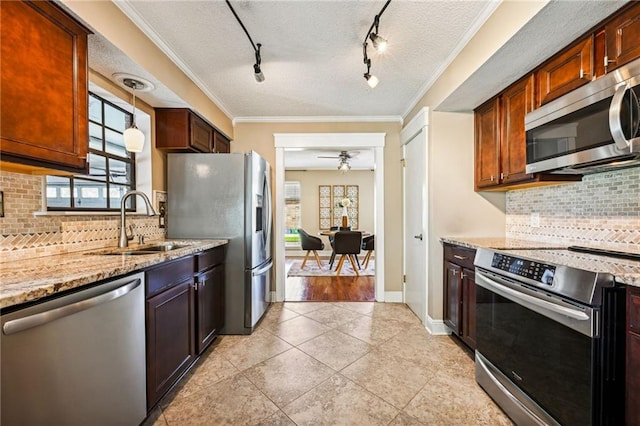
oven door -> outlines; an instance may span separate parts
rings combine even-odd
[[[596,349],[597,311],[587,306],[578,306],[511,280],[476,268],[477,352],[502,374],[495,375],[498,381],[505,381],[502,388],[518,388],[561,425],[592,425],[594,389],[592,363],[597,353]],[[533,416],[527,423],[547,424],[552,422]],[[500,403],[499,399],[483,385],[491,396]]]

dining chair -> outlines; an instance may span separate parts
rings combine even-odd
[[[368,252],[367,253],[364,258],[363,265],[364,269],[367,269],[370,258],[375,246],[375,235],[369,235],[371,236],[363,237],[362,242],[361,249]]]
[[[310,235],[303,230],[299,228],[298,233],[300,237],[301,245],[302,249],[307,251],[301,266],[303,270],[308,259],[310,253],[313,252],[317,263],[319,268],[322,268],[321,262],[317,252],[317,250],[324,250],[324,244],[320,238]]]
[[[333,264],[335,260],[334,238],[334,235],[329,235],[328,237],[330,245],[332,249],[331,258],[330,256],[329,264],[331,270],[333,268]],[[329,230],[332,231],[336,231],[341,227],[337,226],[331,226]]]
[[[334,250],[336,254],[340,256],[336,270],[338,276],[340,275],[341,269],[346,259],[348,258],[357,276],[359,276],[358,267],[356,266],[357,260],[357,256],[360,252],[361,248],[362,234],[360,231],[337,231],[334,237]]]

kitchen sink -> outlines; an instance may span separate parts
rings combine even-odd
[[[114,249],[96,252],[86,253],[89,255],[148,255],[155,254],[172,251],[178,249],[183,248],[188,246],[168,243],[157,245],[126,250],[127,249]]]

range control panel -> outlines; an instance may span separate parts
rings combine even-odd
[[[546,264],[502,254],[494,253],[492,261],[492,267],[520,276],[527,278],[546,285],[552,285],[556,267],[551,265]]]

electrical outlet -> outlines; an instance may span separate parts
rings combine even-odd
[[[540,216],[539,212],[532,212],[530,216],[530,226],[533,227],[537,228],[540,227]]]

